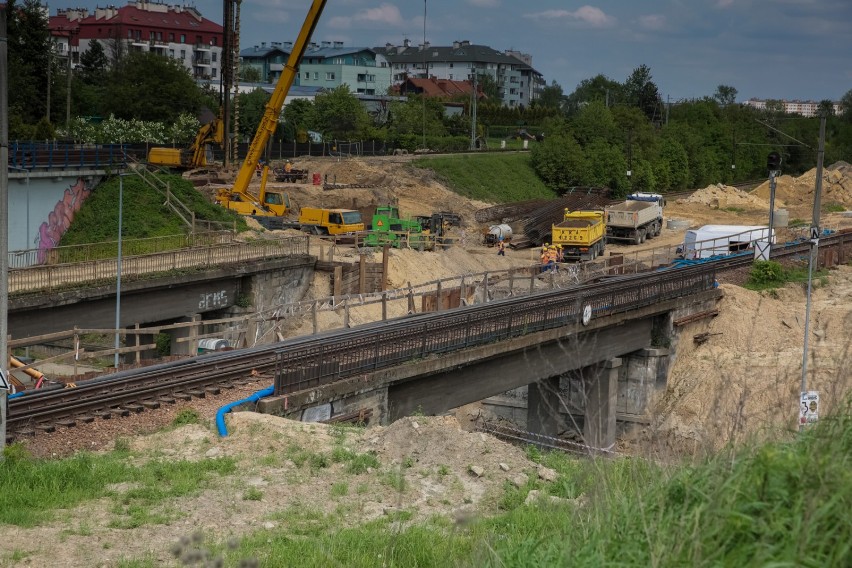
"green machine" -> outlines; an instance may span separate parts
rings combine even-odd
[[[429,239],[424,235],[422,226],[417,220],[405,219],[400,217],[398,205],[378,206],[372,219],[371,229],[364,239],[364,246],[373,247],[380,247],[387,244],[395,248],[401,248],[408,246],[415,249],[422,250],[429,248]]]

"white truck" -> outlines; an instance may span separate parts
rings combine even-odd
[[[697,229],[686,230],[684,241],[678,252],[684,259],[705,259],[713,256],[726,255],[754,248],[757,242],[765,242],[770,238],[768,226],[709,225],[705,225]]]
[[[647,193],[636,193],[628,195],[627,200],[622,203],[606,207],[606,241],[625,240],[637,244],[643,243],[646,238],[652,238],[660,234],[663,223],[663,209],[665,202],[663,195]]]

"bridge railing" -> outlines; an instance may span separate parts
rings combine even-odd
[[[202,269],[218,266],[297,255],[308,255],[308,236],[300,236],[245,242],[211,243],[184,249],[166,251],[157,253],[122,257],[122,279],[136,280],[175,270]],[[118,263],[117,258],[81,262],[48,264],[9,270],[9,293],[15,293],[52,290],[75,287],[81,284],[114,281],[117,275]]]
[[[8,168],[16,170],[25,170],[29,171],[43,169],[87,168],[100,169],[126,167],[125,144],[79,144],[60,142],[46,142],[16,141],[9,144]]]
[[[522,298],[513,298],[445,313],[424,314],[412,320],[399,320],[391,324],[339,334],[322,342],[289,346],[279,351],[275,385],[275,394],[285,394],[442,353],[489,343],[584,321],[584,312],[588,312],[592,319],[625,312],[649,305],[710,290],[715,286],[716,269],[710,265],[648,275],[643,278],[628,278],[624,280],[544,293]]]

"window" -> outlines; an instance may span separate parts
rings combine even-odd
[[[212,71],[212,77],[215,78],[217,74],[217,72],[216,68],[213,68]]]
[[[304,75],[304,79],[309,80],[310,78],[310,72],[305,72]]]
[[[186,43],[186,36],[185,34],[181,34],[180,39],[180,43]]]
[[[202,37],[203,36],[197,35],[195,37],[195,42],[197,45],[202,43]]]
[[[174,58],[175,57],[175,53],[174,49],[169,49],[169,56],[170,58]]]
[[[217,54],[218,53],[214,52],[211,54],[212,62],[216,62],[217,60]]]
[[[453,63],[449,63],[449,68],[453,68],[454,64]]]
[[[162,41],[163,35],[162,37],[162,32],[157,32],[157,36],[156,39],[160,41]]]
[[[210,45],[215,46],[217,46],[217,37],[213,37],[211,40]]]
[[[155,32],[151,31],[149,33],[149,38],[150,40],[154,40],[155,38]]]
[[[170,42],[174,42],[175,38],[175,34],[173,33],[169,33],[169,40]]]
[[[186,58],[186,50],[182,50],[184,49],[180,50],[180,59],[182,59],[182,60]]]
[[[128,38],[133,38],[133,32],[132,30],[128,30]]]
[[[315,71],[313,75],[314,75],[313,78],[315,80],[319,80],[319,73]]]
[[[331,81],[335,80],[335,73],[333,72],[326,72],[325,77],[327,81]]]

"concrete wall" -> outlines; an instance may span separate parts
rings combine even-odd
[[[79,171],[69,172],[58,171],[54,172],[9,172],[9,222],[8,227],[9,251],[22,251],[28,249],[38,249],[38,251],[25,257],[10,254],[10,266],[24,266],[35,264],[46,251],[56,246],[82,204],[103,177],[95,172],[85,172]]]

